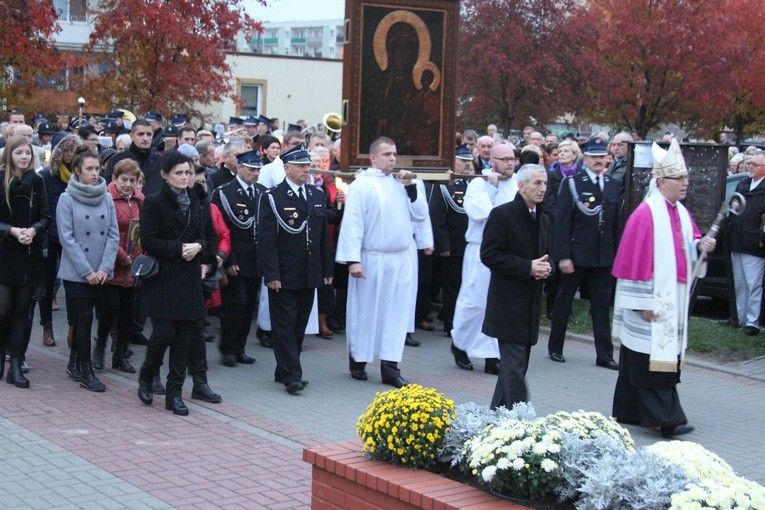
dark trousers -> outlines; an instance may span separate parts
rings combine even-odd
[[[48,243],[47,255],[44,259],[44,267],[43,280],[45,287],[45,294],[41,299],[39,303],[40,313],[40,324],[44,325],[52,322],[52,311],[53,289],[55,285],[59,261],[62,253],[62,247],[58,242],[54,241],[49,238]],[[72,321],[68,322],[71,326]]]
[[[258,303],[258,295],[260,287],[260,279],[256,277],[229,276],[227,285],[221,288],[222,307],[221,328],[222,333],[221,338],[220,350],[223,355],[239,355],[244,353],[247,340]]]
[[[610,330],[610,318],[609,314],[611,302],[612,278],[609,268],[592,268],[577,266],[572,274],[562,274],[552,313],[551,328],[548,344],[548,352],[562,354],[567,327],[572,304],[576,291],[582,282],[586,280],[589,291],[590,311],[596,350],[597,361],[607,362],[613,359],[613,346]]]
[[[314,289],[287,289],[281,288],[279,292],[269,289],[269,311],[271,320],[273,349],[277,365],[275,371],[275,381],[286,384],[302,381],[302,368],[300,362],[300,355],[307,325],[313,303]]]
[[[525,378],[528,367],[531,345],[516,343],[499,339],[498,343],[500,354],[499,374],[490,408],[495,409],[500,406],[504,406],[510,410],[515,403],[528,401],[528,393]]]
[[[103,298],[100,305],[96,307],[98,320],[97,339],[104,344],[107,337],[116,320],[117,324],[117,336],[114,351],[116,355],[123,353],[122,346],[126,346],[133,335],[135,329],[133,312],[135,297],[135,288],[112,285],[104,285],[102,294]]]
[[[441,257],[442,279],[442,319],[444,323],[444,331],[452,331],[456,302],[459,292],[462,280],[462,273],[463,255],[451,255],[450,257]]]
[[[4,356],[7,351],[13,357],[23,358],[28,346],[30,324],[28,318],[28,311],[32,302],[33,288],[25,285],[21,286],[12,286],[0,285],[0,353],[3,357],[0,361],[0,364],[5,362]]]
[[[192,377],[194,384],[207,384],[207,379],[206,375],[208,368],[206,350],[206,344],[204,336],[205,327],[204,318],[201,318],[194,321],[192,327],[192,332],[188,352],[188,372]]]
[[[170,351],[169,358],[169,370],[166,387],[166,399],[181,397],[182,388],[185,378],[189,346],[192,340],[194,320],[172,320],[156,318],[152,318],[153,331],[147,347],[146,358],[141,368],[139,378],[146,383],[150,383],[153,377],[159,373],[159,368],[162,364],[165,353],[169,346]]]
[[[324,285],[317,289],[318,309],[318,313],[332,317],[335,313],[335,303],[336,305],[335,290],[331,284],[329,285]]]
[[[432,255],[425,255],[424,250],[418,250],[418,283],[415,310],[415,323],[423,322],[429,319],[430,309],[430,304],[431,292],[430,287],[432,276]]]
[[[78,361],[85,364],[91,361],[91,337],[94,318],[94,308],[102,300],[103,286],[95,286],[82,282],[63,281],[66,294],[66,302],[67,308],[73,310],[73,331],[72,350],[76,352]]]

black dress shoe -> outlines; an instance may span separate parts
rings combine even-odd
[[[209,403],[222,403],[222,397],[218,394],[213,391],[208,384],[202,384],[200,385],[194,385],[192,390],[191,397],[193,399],[197,399],[202,400]]]
[[[611,370],[619,370],[620,367],[618,363],[612,359],[607,361],[596,360],[596,364],[597,366],[607,368]]]
[[[759,335],[760,332],[759,328],[751,326],[746,326],[744,331],[747,336],[754,336]]]
[[[669,439],[675,436],[686,434],[691,432],[695,430],[693,426],[685,424],[683,425],[671,426],[665,427],[661,427],[661,431],[662,437]]]
[[[152,404],[153,400],[153,393],[151,390],[151,382],[145,382],[139,379],[138,397],[144,404],[148,405]]]
[[[222,355],[221,358],[221,363],[225,366],[229,367],[233,367],[237,366],[238,362],[237,360],[237,356],[228,354],[226,355]]]
[[[185,416],[189,414],[189,410],[183,401],[181,397],[173,397],[166,399],[165,406],[166,410],[172,410],[175,415]]]
[[[151,389],[152,393],[159,395],[165,395],[166,391],[162,384],[161,379],[159,375],[155,375],[152,379],[151,384]]]
[[[269,348],[273,348],[272,338],[271,331],[266,331],[259,328],[256,331],[256,336],[260,342],[263,347]]]
[[[298,392],[303,390],[305,388],[304,384],[300,381],[292,381],[286,385],[286,391],[290,394],[294,394]]]
[[[350,371],[352,378],[357,380],[364,381],[368,380],[368,376],[367,375],[366,370],[362,369],[358,370],[352,370]]]
[[[398,374],[392,377],[383,378],[381,383],[393,386],[397,388],[402,388],[410,383],[404,379]]]
[[[452,343],[451,346],[451,351],[453,355],[456,365],[461,369],[471,371],[473,370],[473,366],[470,360],[465,351],[458,348]]]
[[[488,374],[495,375],[499,374],[499,358],[486,358],[485,363],[484,372]]]
[[[250,356],[249,357],[246,353],[242,353],[238,355],[237,355],[236,359],[239,363],[246,364],[254,364],[256,361],[256,359]]]
[[[560,363],[565,363],[565,357],[561,354],[550,352],[549,357],[552,361]]]
[[[407,333],[405,344],[407,346],[418,347],[421,345],[421,341],[414,339],[411,333]]]

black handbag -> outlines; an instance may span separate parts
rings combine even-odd
[[[151,279],[157,275],[159,271],[159,263],[155,257],[143,254],[136,257],[133,262],[131,268],[131,274],[136,281],[139,280],[145,281]]]

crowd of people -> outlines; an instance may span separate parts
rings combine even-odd
[[[156,395],[165,395],[166,408],[182,416],[189,412],[180,395],[187,371],[193,379],[191,397],[215,403],[223,400],[210,386],[205,342],[216,338],[207,331],[214,316],[220,322],[220,363],[227,368],[256,362],[246,351],[254,322],[256,339],[273,350],[276,362],[274,377],[292,395],[307,387],[299,357],[306,333],[328,338],[345,331],[352,379],[368,380],[366,365],[379,359],[382,383],[398,387],[408,384],[399,367],[406,346],[418,347],[415,329],[435,330],[431,303],[440,302],[439,316],[457,368],[472,371],[474,358],[484,359],[484,372],[499,375],[492,407],[528,400],[524,380],[531,346],[536,344],[544,304],[552,325],[547,351],[552,362],[566,363],[563,346],[575,293],[589,300],[595,340],[595,365],[620,372],[613,405],[616,418],[660,429],[667,438],[690,431],[675,391],[686,345],[687,293],[692,273],[715,244],[714,239],[703,238],[682,204],[688,185],[687,170],[675,140],[668,152],[655,145],[651,193],[622,230],[619,220],[631,133],[598,134],[583,142],[525,128],[516,144],[500,136],[492,124],[482,136],[470,129],[457,135],[452,181],[442,184],[414,179],[407,170],[396,170],[397,141],[381,135],[369,147],[370,168],[358,173],[349,187],[334,178],[339,167],[341,138],[327,129],[306,130],[298,123],[281,132],[277,121],[264,117],[231,118],[227,131],[192,127],[186,115],[174,115],[165,127],[155,111],[131,122],[115,109],[104,119],[77,119],[54,126],[37,117],[32,129],[21,112],[11,112],[0,160],[0,343],[0,351],[9,355],[8,383],[28,388],[25,357],[36,309],[43,327],[42,344],[56,346],[52,324],[59,286],[65,287],[69,351],[68,375],[87,391],[105,391],[96,374],[104,368],[108,337],[112,338],[112,369],[133,373],[131,342],[148,345],[139,373],[138,398],[148,406]],[[759,323],[748,314],[761,304],[762,265],[759,289],[742,293],[738,321],[759,331]],[[765,257],[760,245],[739,242],[741,273],[748,276]],[[765,155],[753,150],[745,162],[753,176],[741,192],[758,195]],[[763,230],[748,217],[731,224],[732,237]],[[159,371],[169,348],[168,375],[164,386]],[[622,342],[619,362],[614,359],[613,337]],[[150,339],[143,334],[147,317],[152,323]],[[608,318],[612,304],[616,310],[613,330]]]

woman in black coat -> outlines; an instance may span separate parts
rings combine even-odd
[[[21,365],[28,345],[29,309],[33,299],[39,299],[43,292],[43,243],[50,220],[44,182],[33,169],[33,147],[23,135],[8,139],[0,164],[0,262],[0,342],[0,379],[4,372],[6,349],[11,354],[7,382],[21,388],[29,388],[30,384],[22,372]]]
[[[144,253],[156,258],[159,264],[159,272],[155,277],[143,283],[143,305],[147,316],[152,318],[153,331],[147,350],[146,359],[140,371],[138,397],[144,404],[152,404],[151,380],[158,373],[166,349],[170,347],[169,368],[166,389],[166,409],[180,415],[188,415],[188,409],[180,396],[185,378],[188,352],[195,322],[203,317],[203,298],[201,257],[206,245],[204,229],[205,223],[197,196],[188,192],[188,184],[193,172],[193,162],[175,149],[163,154],[160,164],[161,175],[164,181],[161,189],[157,194],[147,197],[140,214],[140,229],[141,243]]]

